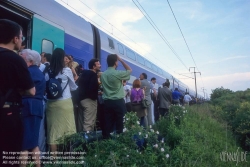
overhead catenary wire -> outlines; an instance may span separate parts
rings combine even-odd
[[[139,46],[152,56],[158,60],[158,61],[162,63],[161,61],[154,56],[144,48],[138,44],[132,39],[129,37],[124,33],[113,25],[103,17],[92,9],[87,5],[85,4],[80,0],[79,1],[95,13],[109,24],[124,35],[125,36],[132,41],[137,45]],[[94,21],[78,10],[72,6],[67,3],[66,3],[62,0],[61,0],[62,2],[77,12],[81,15],[83,16],[97,25],[102,29],[103,29],[107,32],[110,33],[109,30],[108,30],[100,25]],[[162,35],[163,39],[164,38],[166,43],[169,44],[169,47],[173,52],[174,53],[178,56],[177,54],[172,47],[168,42],[164,36]],[[130,46],[132,44],[129,44],[118,37],[116,35],[116,38]],[[160,33],[159,35],[162,34],[160,31],[153,21],[152,21],[154,25],[155,25],[159,32],[157,33]],[[181,59],[180,60],[186,68],[187,68],[185,64],[183,63]],[[153,20],[150,18],[149,16],[150,20]],[[115,36],[114,34],[111,35]],[[165,63],[164,66],[166,66]],[[143,13],[142,10],[141,12]],[[146,17],[145,14],[144,16]]]
[[[183,33],[178,22],[176,17],[171,6],[169,2],[169,0],[167,0],[169,6],[174,17],[180,31],[184,40],[190,54],[195,65],[198,70],[199,71],[200,71],[194,59],[190,49],[185,38]],[[204,87],[204,85],[203,80],[201,76],[202,83]]]
[[[147,13],[144,9],[144,12],[140,9],[140,7],[136,4],[134,0],[132,0],[133,2],[145,17],[148,21],[158,34],[163,40],[174,54],[184,66],[188,71],[188,68],[187,67],[178,55],[174,50],[167,40],[166,39],[162,34],[158,28],[156,28],[157,26],[149,20],[147,16],[149,15]],[[140,3],[136,0],[139,5]],[[145,11],[146,15],[144,14]]]
[[[138,44],[132,39],[123,32],[116,27],[108,21],[98,13],[95,11],[90,7],[86,4],[80,0],[79,1],[79,2],[86,6],[88,8],[96,14],[101,18],[108,23],[118,31],[120,32],[125,36],[132,41],[138,46],[142,48],[144,50],[150,55],[160,62],[161,63],[162,63],[161,60],[160,60],[156,57],[154,56],[147,50],[140,45]],[[116,36],[117,38],[125,43],[125,42]],[[171,69],[171,68],[167,66],[167,68]],[[161,64],[165,66],[167,65],[163,64]],[[115,36],[113,33],[111,34]]]

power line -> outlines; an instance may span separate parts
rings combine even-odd
[[[151,24],[151,21],[146,17],[148,16],[145,16],[148,15],[146,11],[143,9],[145,11],[143,12],[139,7],[134,1],[135,0],[132,0],[133,2],[145,17],[148,21],[158,34],[163,40],[172,51],[174,54],[186,68],[188,70],[187,66],[185,65],[181,59],[176,53],[172,47],[163,35],[160,35],[163,33],[160,33],[160,30],[158,28],[156,29],[157,26],[156,25],[154,26],[152,22]],[[140,4],[138,1],[136,2],[139,4]],[[145,15],[144,13],[145,12],[147,14]]]
[[[150,55],[160,62],[163,66],[165,66],[170,69],[172,69],[164,64],[162,64],[161,60],[160,60],[156,57],[154,56],[148,51],[140,45],[138,44],[132,39],[120,30],[117,28],[103,17],[99,14],[86,4],[80,0],[79,1],[79,2],[86,6],[88,8],[96,14],[101,18],[111,25],[113,27],[120,32],[125,36],[132,41],[138,46],[144,50]],[[69,6],[72,8],[83,15],[84,16],[90,20],[94,23],[98,25],[100,27],[106,30],[106,32],[110,32],[109,31],[98,24],[92,20],[90,19],[86,16],[74,8],[75,7]],[[134,46],[132,46],[118,37],[116,35],[116,39],[117,38],[121,41],[122,41],[128,45],[132,47]],[[115,36],[112,32],[111,34]]]
[[[113,27],[120,32],[125,36],[132,41],[137,45],[139,46],[148,53],[160,62],[162,62],[154,56],[148,51],[144,48],[138,44],[132,39],[123,32],[116,27],[108,21],[98,13],[91,8],[86,4],[80,0],[78,1],[80,2],[96,14],[111,25]],[[165,63],[164,65],[166,66]],[[170,69],[169,66],[168,68]]]
[[[174,17],[180,31],[184,40],[190,54],[195,65],[199,72],[199,69],[194,59],[190,49],[185,38],[183,33],[176,18],[171,6],[169,2],[169,0],[167,0],[168,3]],[[201,76],[202,83],[204,87],[204,85],[203,80]]]

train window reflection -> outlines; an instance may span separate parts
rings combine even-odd
[[[157,68],[153,63],[152,66],[153,71],[157,72]]]
[[[120,54],[124,55],[124,51],[123,47],[120,43],[116,43],[118,44],[118,49]]]
[[[143,65],[146,64],[144,62],[144,58],[138,55],[137,56],[137,62],[138,62]]]
[[[161,75],[162,75],[162,71],[159,67],[158,69],[158,73]]]
[[[131,59],[136,60],[135,53],[131,50],[127,48],[126,47],[126,52],[128,57]]]
[[[43,39],[42,42],[42,52],[53,54],[52,53],[54,49],[54,45],[53,42],[46,39]]]
[[[151,69],[152,67],[151,68],[151,63],[149,61],[145,60],[145,63],[146,67],[147,67]]]
[[[108,39],[109,43],[109,47],[112,49],[116,48],[114,46],[113,40],[109,38]]]

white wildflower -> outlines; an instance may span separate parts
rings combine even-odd
[[[154,144],[156,145],[153,145],[153,147],[158,148],[158,144]]]
[[[137,152],[139,152],[138,149]]]
[[[129,157],[129,155],[126,156]]]
[[[140,123],[138,120],[137,122],[138,126]]]
[[[152,130],[151,128],[151,132],[154,132],[153,128]]]
[[[169,154],[166,154],[166,158],[169,158]]]
[[[97,157],[97,155],[94,156]]]
[[[148,134],[146,134],[145,138],[148,138]]]
[[[119,137],[119,135],[116,136]]]
[[[152,126],[152,125],[149,126],[151,130]]]
[[[123,132],[127,131],[126,127],[125,129],[124,127]]]
[[[160,132],[156,131],[157,134],[160,134],[158,133]]]
[[[127,117],[126,120],[129,120]]]
[[[141,132],[139,132],[139,135],[141,135]]]
[[[164,148],[161,148],[161,151],[164,152]]]

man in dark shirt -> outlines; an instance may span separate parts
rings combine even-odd
[[[22,34],[22,28],[16,23],[9,20],[4,19],[0,19],[0,77],[0,98],[3,103],[0,107],[0,161],[2,165],[2,159],[5,152],[11,151],[16,152],[21,151],[22,135],[22,125],[20,115],[20,109],[22,102],[22,95],[35,95],[35,88],[26,64],[22,57],[16,54],[13,50],[17,51],[20,49],[22,42],[24,38]],[[11,165],[10,163],[5,166]]]
[[[99,87],[97,75],[97,70],[100,70],[101,66],[99,60],[97,59],[91,59],[88,65],[90,70],[84,70],[81,75],[79,79],[78,84],[80,103],[81,105],[78,114],[78,126],[77,130],[81,132],[82,131],[94,131],[95,120],[96,120],[97,107],[98,89]]]

